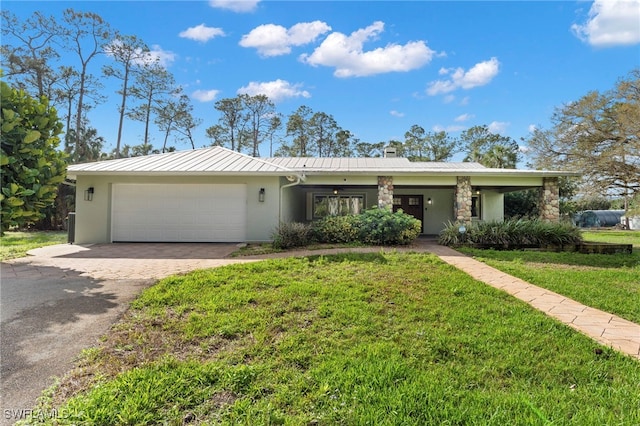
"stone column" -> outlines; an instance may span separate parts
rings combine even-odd
[[[378,208],[385,208],[391,210],[393,207],[393,176],[378,176]]]
[[[467,223],[471,223],[472,211],[471,212],[472,204],[472,193],[471,180],[469,176],[457,176],[457,183],[455,193],[454,212],[454,216],[457,222]]]
[[[559,182],[557,177],[544,177],[542,187],[540,190],[539,206],[540,210],[540,218],[545,221],[557,222],[560,218],[559,205]]]

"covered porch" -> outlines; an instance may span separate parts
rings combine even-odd
[[[328,215],[342,215],[358,213],[365,209],[373,207],[389,208],[395,211],[400,209],[422,221],[422,235],[436,235],[450,222],[470,223],[474,221],[499,221],[504,219],[504,194],[508,192],[537,188],[540,193],[543,220],[559,221],[558,177],[542,177],[510,178],[508,186],[503,178],[497,179],[484,176],[424,176],[396,175],[394,176],[308,176],[298,184],[287,187],[283,194],[282,220],[308,223]]]

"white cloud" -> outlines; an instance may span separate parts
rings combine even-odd
[[[147,54],[149,62],[157,61],[160,65],[166,68],[174,62],[176,58],[176,54],[170,51],[166,51],[162,49],[159,45],[153,45],[151,49]]]
[[[261,0],[210,0],[209,5],[214,8],[226,9],[232,11],[241,13],[246,12],[250,12],[256,9],[257,5]]]
[[[453,125],[445,126],[439,125],[435,125],[432,127],[432,131],[436,132],[440,132],[444,131],[448,133],[451,132],[458,132],[462,131],[466,129],[464,126],[458,125]]]
[[[393,111],[390,111],[390,115],[395,116],[393,117],[398,117],[400,118],[405,116],[405,113],[400,112],[395,110],[391,110]]]
[[[131,58],[132,62],[140,66],[149,65],[156,63],[160,64],[165,68],[171,64],[175,59],[176,55],[172,52],[162,50],[160,46],[155,45],[149,50],[144,52],[142,48],[137,48]],[[128,52],[129,49],[123,49],[123,43],[121,39],[116,38],[105,47],[105,54],[110,57],[113,58],[120,53]]]
[[[250,48],[252,47],[257,49],[260,55],[265,57],[289,54],[292,46],[298,46],[313,42],[321,35],[331,30],[331,27],[324,22],[320,21],[299,23],[288,29],[282,26],[273,24],[266,24],[256,27],[247,34],[243,35],[239,46]]]
[[[223,36],[225,35],[224,31],[220,28],[210,27],[205,26],[203,23],[195,27],[191,27],[186,30],[179,33],[179,37],[184,38],[202,42],[205,42],[217,36]]]
[[[494,57],[489,60],[475,64],[472,68],[465,72],[463,68],[449,69],[440,69],[440,75],[450,75],[450,79],[446,80],[439,80],[429,83],[427,90],[427,94],[432,95],[442,94],[451,92],[460,88],[467,90],[476,87],[488,84],[499,73],[499,61]]]
[[[199,90],[201,89],[194,91],[191,95],[192,98],[197,100],[201,102],[209,102],[215,99],[219,92],[219,90]]]
[[[468,105],[470,101],[470,98],[467,96],[460,100],[459,105],[464,106]]]
[[[300,60],[305,63],[315,66],[322,65],[336,68],[334,75],[338,77],[359,77],[391,72],[409,71],[420,67],[431,61],[435,52],[428,47],[424,41],[415,41],[409,42],[404,45],[391,44],[368,51],[364,51],[364,43],[377,37],[384,29],[384,22],[378,21],[365,28],[357,30],[348,36],[338,32],[331,33],[313,53],[301,55]]]
[[[462,122],[467,121],[475,117],[471,114],[462,114],[454,119],[454,121],[458,122]]]
[[[236,92],[239,94],[247,94],[251,96],[254,96],[262,94],[267,96],[271,101],[276,102],[289,98],[298,98],[296,97],[310,98],[311,94],[307,91],[301,89],[302,84],[292,84],[284,80],[278,79],[270,82],[251,82],[246,86],[241,88]]]
[[[582,25],[576,24],[572,25],[571,29],[576,36],[583,41],[597,47],[607,47],[619,45],[631,45],[640,43],[640,0],[595,0],[591,7],[588,20]]]
[[[528,131],[531,133],[535,132],[537,130],[537,126],[533,124],[532,124],[528,126]]]
[[[505,131],[510,124],[511,123],[505,122],[500,122],[494,121],[488,125],[488,130],[492,133],[496,134],[500,134]]]

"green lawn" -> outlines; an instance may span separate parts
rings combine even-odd
[[[430,425],[453,424],[503,425],[640,425],[640,362],[604,347],[503,292],[476,281],[430,254],[369,253],[272,260],[226,267],[167,278],[145,291],[99,346],[85,352],[77,369],[54,389],[48,400],[49,408],[56,407],[60,424],[138,424],[307,425]]]
[[[634,249],[640,251],[640,231],[599,230],[594,230],[592,231],[583,231],[583,237],[585,241],[604,242],[622,244],[632,244]]]
[[[2,261],[26,256],[27,251],[37,248],[49,245],[67,243],[67,231],[42,231],[40,232],[6,232],[5,235],[0,237],[0,259]]]
[[[582,234],[587,241],[633,244],[633,255],[624,254],[612,255],[570,253],[535,252],[529,251],[500,251],[471,249],[465,248],[460,250],[500,270],[536,285],[556,292],[587,305],[612,313],[636,323],[640,323],[640,232],[626,231],[593,231]]]

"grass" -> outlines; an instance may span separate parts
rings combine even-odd
[[[561,294],[589,306],[609,312],[636,323],[640,323],[640,248],[640,232],[626,231],[592,231],[584,233],[585,241],[633,244],[633,254],[603,255],[599,254],[561,253],[522,251],[499,251],[462,248],[460,250],[502,271],[539,286]]]
[[[640,362],[602,346],[502,292],[481,283],[429,254],[383,252],[281,259],[213,269],[167,278],[145,291],[99,346],[85,352],[75,372],[62,380],[45,404],[63,414],[55,420],[60,424],[119,424],[332,425],[525,424],[529,425],[602,424],[635,425],[640,423],[638,384],[640,380]]]
[[[583,231],[583,237],[585,241],[602,242],[621,244],[632,244],[635,251],[640,251],[640,231],[627,231],[605,230],[594,230],[590,231]]]
[[[362,244],[353,242],[351,243],[312,243],[301,247],[297,247],[290,249],[285,249],[275,248],[272,243],[253,243],[247,244],[232,253],[230,257],[239,257],[265,255],[281,253],[295,253],[296,250],[311,251],[319,251],[323,250],[360,247],[368,247]]]
[[[39,232],[6,232],[0,239],[0,260],[4,261],[7,260],[26,256],[28,251],[37,248],[49,245],[67,243],[67,231],[41,231]]]

